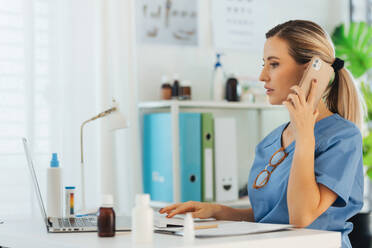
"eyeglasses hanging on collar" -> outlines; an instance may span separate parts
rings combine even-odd
[[[274,153],[270,159],[269,162],[265,167],[257,176],[254,182],[253,187],[253,188],[257,189],[262,188],[267,184],[269,180],[271,175],[276,168],[288,155],[285,151],[284,147],[282,147]]]

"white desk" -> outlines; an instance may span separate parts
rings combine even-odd
[[[41,221],[34,220],[35,225],[31,225],[31,220],[11,220],[5,219],[5,223],[0,225],[0,246],[15,248],[23,247],[34,248],[47,248],[76,248],[85,247],[83,248],[108,247],[139,247],[164,248],[183,247],[224,248],[229,247],[244,248],[248,247],[252,248],[257,247],[263,248],[282,247],[289,248],[293,247],[310,248],[316,247],[333,248],[337,248],[341,247],[341,236],[339,232],[334,232],[304,229],[299,229],[261,234],[254,234],[241,236],[201,239],[195,239],[194,245],[185,245],[181,237],[171,235],[159,234],[154,234],[154,243],[151,245],[132,245],[130,232],[117,232],[115,238],[98,238],[96,233],[81,233],[55,234],[47,233],[45,227]]]

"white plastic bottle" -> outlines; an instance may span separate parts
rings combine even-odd
[[[52,159],[50,163],[50,167],[47,170],[47,209],[48,217],[62,217],[62,189],[61,172],[61,168],[59,167],[59,163],[57,155],[57,153],[53,153],[52,155]]]
[[[150,199],[149,194],[136,194],[136,202],[135,206],[132,211],[132,238],[135,243],[153,243],[153,210],[149,205]]]
[[[187,244],[193,243],[195,238],[195,236],[194,223],[193,218],[191,213],[187,213],[184,219],[184,223],[183,234],[184,242]]]
[[[212,83],[211,88],[211,99],[213,99],[215,101],[223,101],[225,98],[225,77],[221,62],[220,61],[220,54],[217,54],[217,59],[216,63],[214,67]]]

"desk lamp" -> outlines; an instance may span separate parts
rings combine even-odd
[[[109,131],[112,131],[124,128],[126,128],[129,126],[125,118],[122,113],[118,110],[118,106],[115,100],[113,99],[112,103],[112,107],[87,120],[82,123],[80,129],[80,138],[81,160],[81,167],[80,165],[81,173],[81,187],[82,207],[81,205],[82,210],[85,210],[86,205],[85,204],[85,176],[84,171],[85,169],[83,151],[83,129],[86,124],[90,122],[100,118],[107,117],[107,126]]]

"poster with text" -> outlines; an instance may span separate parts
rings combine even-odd
[[[267,31],[269,26],[267,14],[268,6],[268,1],[256,0],[212,0],[212,19],[213,37],[214,45],[217,50],[231,49],[238,50],[250,50],[250,51],[259,49],[261,50],[265,41],[265,31]]]

